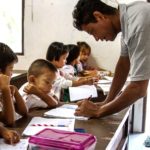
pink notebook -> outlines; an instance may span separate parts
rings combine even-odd
[[[90,134],[85,133],[73,132],[60,130],[52,129],[48,129],[46,128],[35,135],[30,137],[29,140],[29,149],[31,150],[35,149],[36,150],[94,150],[96,143],[96,137]]]

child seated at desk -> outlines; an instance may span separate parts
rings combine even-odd
[[[82,41],[83,42],[77,42],[77,44],[80,50],[80,63],[77,64],[76,67],[77,65],[77,70],[81,75],[86,76],[90,76],[98,74],[98,71],[105,71],[106,76],[107,75],[109,75],[112,73],[109,71],[107,71],[104,69],[97,67],[90,66],[88,63],[88,60],[91,54],[91,47],[86,42]]]
[[[28,110],[32,108],[52,108],[57,106],[58,105],[58,101],[57,99],[51,91],[52,85],[56,77],[56,74],[57,70],[54,65],[47,61],[47,60],[42,59],[38,59],[34,61],[29,68],[27,76],[28,82],[23,85],[20,89],[19,91],[24,99],[27,106]]]
[[[79,62],[80,64],[80,50],[78,46],[73,44],[68,44],[70,45],[66,45],[69,51],[69,54],[66,60],[66,65],[65,65],[59,70],[62,71],[63,74],[68,74],[72,77],[71,78],[79,81],[79,80],[83,81],[81,80],[87,79],[87,77],[80,77],[78,76],[78,72],[76,66]],[[93,75],[90,76],[93,77],[93,80],[95,77],[95,82],[97,77],[97,81],[99,79],[97,74]]]
[[[18,133],[14,130],[6,129],[8,128],[4,127],[4,126],[0,121],[0,137],[4,138],[5,142],[8,144],[14,144],[19,142],[20,141],[20,137]]]
[[[19,113],[19,118],[21,114],[21,116],[26,116],[27,114],[27,109],[25,105],[24,101],[20,95],[17,88],[15,86],[11,85],[10,84],[10,80],[12,73],[14,65],[18,60],[18,59],[15,53],[6,45],[2,43],[0,43],[0,120],[6,124],[7,125],[12,126],[15,122],[16,118],[17,119]]]
[[[93,85],[93,78],[85,78],[81,80],[77,80],[79,79],[73,77],[66,73],[66,74],[59,70],[65,65],[69,52],[68,47],[62,43],[58,42],[53,42],[48,48],[46,56],[46,59],[52,63],[58,70],[57,74],[56,81],[55,81],[52,89],[54,93],[55,93],[59,100],[61,96],[61,89],[67,89],[69,87],[73,86],[77,86],[87,84],[91,85],[92,83]]]
[[[79,62],[80,56],[80,50],[78,46],[73,44],[69,44],[70,45],[67,45],[68,50],[69,48],[69,54],[66,60],[66,64],[60,69],[64,74],[68,74],[77,80],[80,78],[76,76],[79,74],[78,73],[75,67],[75,64],[76,66]]]

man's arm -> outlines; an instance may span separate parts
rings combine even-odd
[[[105,101],[103,102],[106,103],[107,103],[113,100],[120,92],[126,81],[130,68],[130,62],[128,57],[126,56],[127,57],[120,56],[120,57],[116,66],[115,72],[112,84],[110,90],[111,91],[107,94],[109,95],[107,96]]]
[[[134,81],[134,82],[132,81],[120,95],[108,103],[100,107],[98,111],[97,112],[97,117],[102,117],[118,112],[134,103],[136,101],[140,98],[145,96],[146,94],[149,80],[145,80],[141,81]]]

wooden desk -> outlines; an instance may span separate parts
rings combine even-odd
[[[130,125],[129,120],[131,108],[127,108],[116,115],[112,115],[108,117],[106,117],[102,119],[91,119],[86,121],[76,120],[75,124],[75,128],[84,128],[88,134],[89,132],[97,137],[97,142],[96,149],[94,150],[114,150],[119,149],[117,150],[123,149],[127,149],[128,141],[129,127]],[[43,113],[48,110],[35,110],[31,112],[27,118],[23,118],[17,121],[16,123],[16,127],[13,128],[18,131],[21,134],[32,118],[32,117],[37,116],[43,116]],[[11,83],[15,85],[19,88],[20,86],[21,85],[27,81],[26,74],[26,73],[19,76],[14,77],[11,81]],[[100,95],[98,99],[91,99],[96,102],[97,101],[103,100],[106,98],[100,90],[99,95]]]
[[[116,115],[112,115],[108,117],[106,117],[102,119],[91,119],[86,121],[76,120],[75,124],[75,128],[84,128],[88,134],[89,132],[97,137],[97,142],[96,149],[94,150],[110,150],[123,149],[127,148],[128,140],[128,125],[129,115],[130,109],[125,109]],[[43,116],[43,113],[48,110],[35,110],[31,112],[27,118],[23,118],[17,121],[16,124],[14,128],[16,130],[21,134],[30,121],[33,116]]]

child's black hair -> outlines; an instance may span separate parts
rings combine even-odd
[[[49,61],[53,61],[54,60],[59,61],[60,57],[65,54],[69,52],[67,48],[63,43],[59,42],[53,42],[53,44],[52,42],[48,48],[46,56],[46,59]]]
[[[42,69],[45,68],[53,72],[57,72],[57,70],[55,66],[53,64],[46,60],[42,59],[38,59],[34,61],[30,66],[28,70],[28,76],[31,75],[38,76],[42,74],[42,72],[43,74]]]
[[[79,57],[80,53],[80,49],[77,45],[71,44],[67,45],[67,46],[69,50],[69,54],[67,58],[67,63],[65,64],[69,64]]]
[[[9,46],[3,43],[0,43],[0,70],[3,74],[5,71],[7,66],[12,63],[14,62],[17,63],[18,61],[17,55],[15,54]]]

